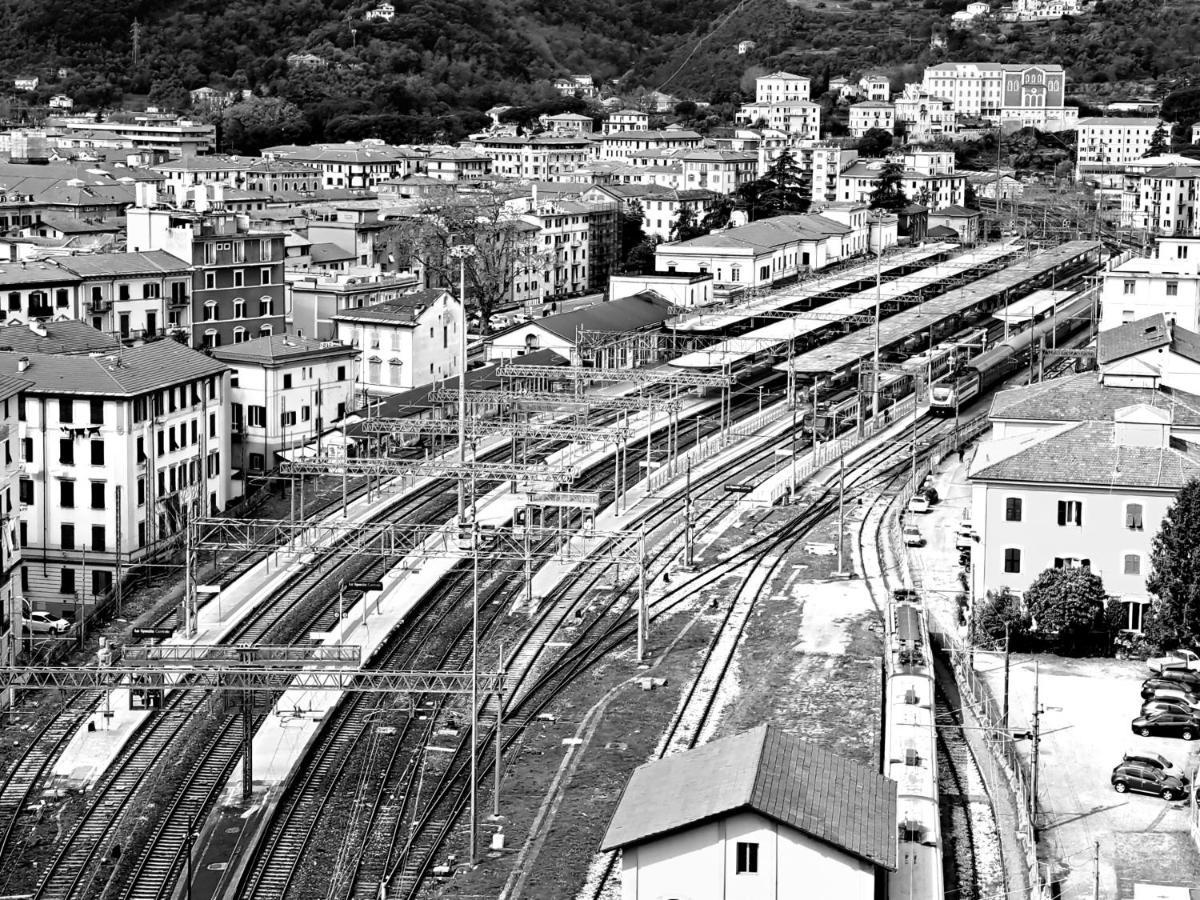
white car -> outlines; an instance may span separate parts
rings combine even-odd
[[[64,634],[70,630],[72,624],[66,620],[45,611],[34,611],[24,618],[25,628],[34,633],[50,633],[58,635]]]
[[[489,325],[494,330],[501,330],[507,328],[512,323],[507,315],[494,314],[489,319]]]
[[[907,510],[912,513],[928,513],[930,509],[930,503],[923,494],[915,494],[909,501],[907,505]]]
[[[963,521],[957,527],[955,538],[955,548],[961,550],[972,548],[978,538],[969,522]]]
[[[924,547],[926,542],[918,527],[914,524],[907,524],[903,530],[903,536],[905,545],[911,547]]]

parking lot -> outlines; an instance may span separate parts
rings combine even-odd
[[[1194,887],[1200,883],[1200,855],[1188,832],[1188,811],[1184,803],[1171,803],[1154,796],[1115,793],[1110,783],[1111,772],[1127,749],[1156,751],[1190,773],[1200,761],[1200,744],[1175,739],[1137,736],[1130,730],[1130,720],[1139,713],[1141,683],[1149,674],[1144,662],[1013,655],[1010,671],[1010,705],[1013,729],[1032,729],[1035,676],[1042,710],[1039,768],[1043,857],[1051,869],[1066,873],[1061,896],[1067,900],[1089,900],[1093,897],[1095,843],[1099,841],[1100,897],[1132,899],[1136,882]],[[974,667],[988,679],[998,699],[1003,693],[1003,654],[977,652]],[[1023,741],[1018,744],[1028,760],[1032,742]]]

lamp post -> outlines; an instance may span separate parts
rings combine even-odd
[[[459,343],[459,391],[458,412],[459,416],[458,431],[458,459],[461,465],[466,463],[466,434],[465,430],[466,408],[466,383],[467,359],[465,269],[467,259],[473,257],[476,251],[475,245],[454,241],[462,239],[452,236],[448,254],[459,261],[459,298],[460,302]],[[463,522],[466,509],[465,488],[464,481],[460,478],[458,484],[457,506],[459,523]]]

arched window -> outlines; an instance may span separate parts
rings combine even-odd
[[[204,334],[204,346],[207,348],[215,348],[220,346],[220,337],[218,331],[214,329],[207,329]]]
[[[234,299],[234,312],[233,317],[236,319],[242,319],[246,318],[246,302],[244,298],[239,297]]]
[[[267,324],[261,325],[259,331],[261,336],[270,336],[273,332],[273,326]]]
[[[526,334],[525,341],[525,346],[526,352],[531,352],[539,349],[540,342],[539,335],[534,333]]]
[[[731,268],[731,282],[741,282],[741,272],[740,267],[736,266]]]
[[[233,333],[233,340],[234,344],[238,344],[248,340],[246,329],[243,327],[239,326],[234,328]]]
[[[209,300],[204,302],[203,315],[203,321],[215,321],[218,317],[218,302],[215,300]]]

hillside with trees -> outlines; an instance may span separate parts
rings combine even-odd
[[[0,75],[40,75],[43,93],[64,92],[86,107],[114,106],[129,94],[174,107],[185,106],[188,90],[205,85],[244,89],[291,104],[273,109],[289,134],[321,140],[377,136],[395,140],[453,139],[482,124],[482,112],[498,103],[534,106],[557,97],[550,82],[563,74],[586,73],[601,83],[617,80],[623,92],[661,88],[686,99],[735,104],[752,93],[754,76],[780,67],[811,75],[818,95],[832,76],[882,68],[897,85],[919,78],[924,66],[944,59],[1059,62],[1067,67],[1071,84],[1180,79],[1200,75],[1193,49],[1200,34],[1200,8],[1183,0],[1099,0],[1093,15],[1044,23],[1013,24],[991,21],[972,31],[945,30],[950,15],[968,0],[498,0],[419,0],[397,4],[393,22],[365,20],[375,0],[157,0],[10,0],[0,32]],[[245,141],[270,140],[243,109],[230,125]],[[288,68],[288,54],[312,52],[327,64],[324,68]],[[748,55],[737,55],[736,44],[750,37],[757,45]],[[934,29],[945,34],[946,48],[930,49]]]

